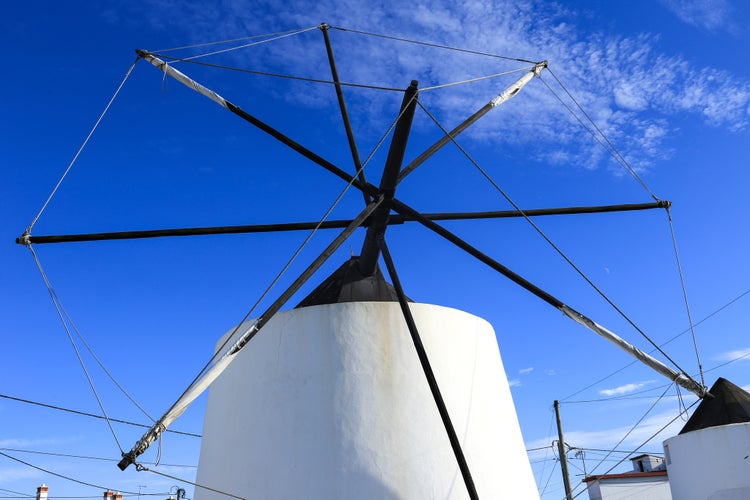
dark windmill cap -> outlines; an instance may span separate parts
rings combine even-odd
[[[682,434],[701,429],[737,423],[750,422],[750,394],[736,385],[723,378],[719,378],[714,384],[709,391],[713,398],[704,398],[691,417],[679,433]]]
[[[335,271],[295,307],[299,308],[317,305],[350,302],[397,302],[398,298],[395,290],[392,285],[388,283],[377,265],[373,274],[369,276],[363,275],[360,271],[358,264],[359,257],[355,256],[346,262]]]

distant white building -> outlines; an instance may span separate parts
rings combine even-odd
[[[745,500],[750,498],[750,394],[727,380],[720,377],[710,389],[712,397],[704,399],[678,435],[665,441],[664,445],[672,492],[676,500]]]
[[[589,476],[584,479],[586,484],[590,500],[672,500],[666,466],[662,458],[648,454],[644,454],[631,459],[633,466],[633,472]]]

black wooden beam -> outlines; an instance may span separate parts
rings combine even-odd
[[[319,26],[323,33],[329,63],[338,101],[347,138],[358,180],[363,184],[367,183],[362,167],[361,161],[349,117],[337,69],[328,31],[329,27],[326,23]],[[370,195],[363,191],[363,196],[366,204],[371,201]]]
[[[113,240],[138,239],[165,237],[255,233],[279,232],[303,230],[345,228],[352,220],[331,220],[322,222],[305,222],[185,228],[179,228],[114,232],[35,236],[31,235],[22,235],[15,240],[19,244],[43,244]],[[649,203],[536,209],[499,211],[432,213],[423,213],[422,216],[433,221],[460,220],[475,220],[484,219],[529,217],[602,213],[644,210],[670,207],[672,202],[664,200]],[[414,217],[402,214],[390,214],[387,225],[393,225],[416,221]],[[363,221],[362,227],[370,227],[370,219]]]
[[[382,238],[388,225],[388,219],[391,211],[389,203],[394,199],[398,176],[402,164],[416,106],[416,100],[418,93],[418,82],[413,80],[405,92],[386,161],[381,179],[379,191],[384,197],[384,202],[374,213],[366,234],[360,255],[360,259],[358,263],[360,271],[364,276],[371,276],[374,272],[380,252],[378,241]]]
[[[390,277],[397,294],[398,300],[419,359],[421,365],[447,434],[469,495],[472,500],[478,499],[478,495],[459,440],[437,382],[408,303],[408,299],[404,292],[385,241],[381,236],[378,242]]]

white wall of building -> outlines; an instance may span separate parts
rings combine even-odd
[[[667,466],[673,497],[682,500],[737,500],[750,498],[750,431],[750,423],[739,423],[696,430],[670,438],[664,442]]]
[[[661,477],[641,478],[607,479],[600,481],[596,481],[588,485],[589,500],[672,500],[669,482],[666,476]]]
[[[385,302],[326,304],[279,313],[240,354],[237,359],[210,388],[197,483],[251,499],[381,500],[386,499],[464,499],[468,496],[398,304]],[[485,320],[457,310],[424,304],[410,304],[481,498],[539,499],[493,330]],[[194,500],[227,500],[225,496],[196,487]]]

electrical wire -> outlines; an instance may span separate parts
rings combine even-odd
[[[643,415],[625,434],[612,449],[615,450],[637,427],[655,407],[661,400],[665,396],[672,384],[670,384],[667,388],[662,394],[646,411]],[[609,457],[612,452],[611,451],[591,469],[590,474],[593,474],[596,469],[602,464],[605,459]],[[641,447],[635,448],[637,449]]]
[[[0,398],[2,398],[24,403],[43,407],[56,410],[94,418],[101,419],[106,419],[103,416],[67,408],[11,396],[2,394],[0,394]],[[110,421],[118,423],[141,427],[145,428],[149,428],[149,425],[113,418],[110,417]],[[167,430],[167,432],[193,437],[201,438],[200,434],[191,433],[182,431],[172,430]]]
[[[78,455],[61,453],[38,451],[9,448],[0,448],[0,451],[8,451],[18,453],[24,453],[48,456],[54,456],[68,458],[101,461],[116,462],[120,460],[118,459],[99,457]],[[178,464],[160,464],[164,466],[190,468],[198,468],[194,465]]]
[[[240,496],[230,493],[214,488],[194,482],[158,471],[150,469],[145,467],[140,464],[136,464],[138,471],[143,471],[148,472],[165,477],[172,479],[203,489],[240,500],[246,500],[245,497]]]
[[[694,406],[700,401],[700,399],[696,399],[690,406],[686,408],[676,416],[654,433],[650,436],[638,446],[634,449],[633,453],[637,453],[640,448],[644,446],[654,438],[662,432],[679,418],[680,418],[690,410]],[[618,466],[629,458],[626,456],[601,475],[605,475],[608,474]],[[587,490],[583,490],[574,496],[574,498],[578,497],[582,492]]]
[[[102,490],[113,490],[113,488],[106,487],[73,478],[62,474],[56,473],[52,471],[32,464],[0,451],[0,455],[29,467],[75,483],[96,488]],[[124,493],[127,493],[131,495],[135,495],[138,493],[125,491]]]

